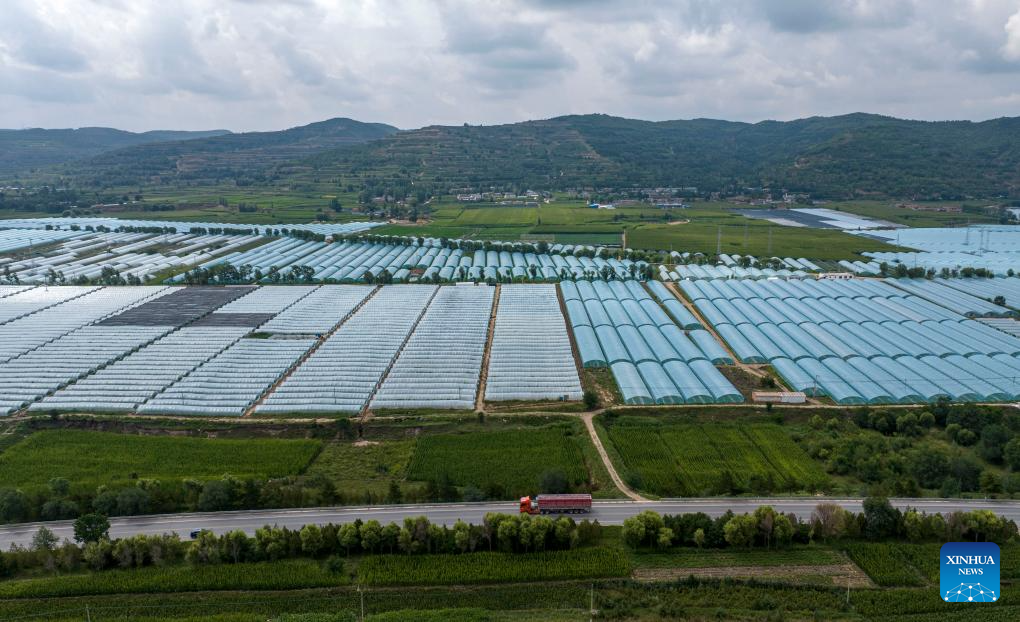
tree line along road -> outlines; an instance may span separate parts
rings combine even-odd
[[[258,528],[269,524],[296,529],[307,524],[344,523],[374,519],[383,523],[402,522],[405,517],[425,516],[434,523],[450,525],[459,520],[480,525],[488,512],[515,513],[519,511],[516,501],[471,503],[282,509],[115,517],[110,520],[110,538],[177,532],[186,539],[192,531],[207,529],[218,534],[240,529],[251,535]],[[807,518],[819,503],[835,503],[853,512],[862,512],[862,498],[805,498],[691,498],[642,502],[628,501],[596,501],[590,514],[576,517],[596,519],[605,525],[619,525],[627,518],[645,510],[668,514],[703,512],[715,518],[730,510],[737,514],[750,512],[760,505],[770,505],[778,511]],[[917,498],[892,498],[891,503],[900,510],[909,507],[925,512],[946,514],[957,511],[990,510],[998,515],[1020,522],[1020,501]],[[7,549],[13,544],[28,546],[39,527],[46,526],[59,538],[73,539],[73,520],[0,525],[0,548]]]

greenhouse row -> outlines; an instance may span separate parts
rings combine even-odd
[[[356,413],[365,408],[380,382],[437,291],[437,286],[414,285],[380,288],[329,337],[255,409],[257,413],[322,412],[341,412]]]
[[[290,334],[317,335],[327,333],[350,314],[373,290],[372,286],[358,285],[321,285],[292,305],[281,311],[271,320],[260,327],[260,331],[275,334]]]
[[[143,404],[246,335],[250,329],[225,327],[205,328],[185,327],[170,334],[61,390],[31,406],[30,410],[94,410],[104,412],[135,412]]]
[[[156,297],[167,294],[171,289],[164,287],[117,287],[95,288],[64,287],[33,290],[0,300],[0,361],[0,373],[2,373],[2,363],[29,352],[109,315]],[[22,296],[33,297],[32,303],[14,301]],[[8,305],[15,305],[18,311],[8,314]],[[26,310],[30,306],[37,309],[29,314]]]
[[[881,274],[881,263],[877,261],[866,262],[858,261],[841,260],[837,262],[839,266],[852,273],[859,276],[876,276]]]
[[[692,330],[690,339],[668,316],[638,282],[591,282],[561,283],[564,300],[582,363],[585,367],[610,367],[625,402],[629,404],[666,404],[727,403],[743,401],[742,396],[713,364],[733,361],[706,330]]]
[[[784,269],[762,268],[720,265],[698,264],[677,264],[670,269],[663,265],[659,265],[659,279],[663,281],[680,281],[686,279],[750,278],[755,279],[786,278],[804,278],[810,276],[802,269]]]
[[[371,402],[372,409],[412,408],[471,409],[475,406],[481,369],[486,345],[495,289],[487,286],[461,286],[440,288],[397,357]]]
[[[173,229],[179,232],[187,232],[194,228],[205,229],[226,229],[231,230],[248,229],[263,234],[272,229],[285,229],[299,231],[307,231],[324,235],[347,235],[366,231],[386,223],[376,222],[321,223],[263,225],[231,223],[142,219],[124,219],[105,217],[54,217],[44,218],[11,219],[0,221],[0,229],[25,229],[46,230],[47,225],[53,229],[68,230],[72,225],[82,229],[103,227],[112,231],[121,228],[164,228]]]
[[[1014,225],[975,225],[967,227],[943,228],[905,228],[890,230],[877,230],[865,232],[853,232],[870,237],[880,239],[895,245],[935,253],[963,253],[977,255],[984,253],[999,253],[1014,254],[1020,252],[1020,233]]]
[[[343,241],[332,243],[305,241],[292,238],[281,238],[247,251],[228,254],[202,264],[205,269],[225,262],[237,267],[246,265],[266,276],[273,269],[286,272],[293,267],[306,266],[312,269],[314,279],[341,282],[364,282],[384,279],[384,272],[395,283],[422,280],[427,282],[474,281],[556,281],[564,279],[636,278],[647,263],[628,260],[593,258],[568,254],[543,254],[488,250],[467,251],[436,246],[399,245],[352,241]]]
[[[994,301],[997,297],[1002,296],[1006,305],[1015,307],[1020,306],[1020,278],[1009,277],[1007,278],[961,278],[939,279],[938,282],[963,292],[990,302]]]
[[[0,299],[13,295],[22,293],[35,287],[31,285],[0,285]]]
[[[284,287],[261,287],[253,290],[246,295],[230,302],[214,311],[215,314],[271,314],[275,315],[281,313],[301,300],[315,290],[318,286],[310,285],[296,285]]]
[[[14,229],[0,228],[0,253],[8,253],[16,251],[27,250],[35,247],[44,246],[61,241],[75,238],[85,234],[82,232],[27,229]],[[0,268],[11,261],[9,258],[0,258]]]
[[[96,291],[99,287],[81,287],[25,288],[11,293],[4,297],[4,301],[0,309],[0,324],[24,317],[66,301]]]
[[[959,401],[1006,401],[1020,396],[1020,359],[1020,340],[880,281],[818,281],[810,282],[729,280],[725,281],[684,281],[680,286],[744,364],[771,364],[791,388],[813,395],[824,395],[841,404],[920,403],[944,397]]]
[[[60,274],[67,283],[79,278],[95,279],[101,275],[104,268],[116,270],[123,278],[133,276],[145,281],[164,271],[185,269],[191,266],[209,261],[214,257],[251,244],[263,242],[266,238],[247,235],[206,235],[183,233],[176,234],[88,232],[81,231],[57,245],[18,259],[8,257],[0,258],[0,270],[6,268],[23,283],[51,283],[54,274]],[[37,235],[41,231],[29,231]]]
[[[239,416],[243,414],[315,344],[313,339],[249,339],[238,341],[142,405],[137,412],[144,414],[181,414]]]
[[[7,414],[43,397],[49,393],[97,370],[101,367],[121,357],[168,332],[169,327],[137,327],[129,331],[118,328],[95,326],[86,326],[10,360],[0,364],[0,415]]]
[[[805,258],[771,258],[774,260],[778,260],[788,268],[794,270],[818,272],[822,269],[816,264]],[[747,263],[754,264],[759,260],[753,256],[730,255],[722,252],[718,257],[719,261],[725,266],[733,268],[738,267],[746,259]]]
[[[865,252],[877,264],[885,263],[892,267],[902,264],[908,268],[921,268],[938,272],[943,270],[958,271],[969,268],[989,270],[993,274],[1004,277],[1011,272],[1020,272],[1020,254],[1004,252],[986,252],[979,254],[959,252]]]
[[[490,401],[563,399],[578,400],[582,398],[582,389],[572,353],[570,339],[561,310],[555,285],[508,285],[501,287],[494,330],[492,337],[485,389],[485,399]]]
[[[887,282],[910,293],[963,315],[970,317],[1008,317],[1016,315],[1016,312],[1004,306],[1001,306],[952,286],[946,280],[908,279],[886,279]],[[1020,279],[994,279],[1001,282],[1012,281],[1020,281]]]

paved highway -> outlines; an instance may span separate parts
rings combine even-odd
[[[156,534],[176,532],[186,539],[192,530],[209,529],[217,534],[239,529],[253,535],[255,529],[268,524],[297,528],[307,524],[340,523],[351,522],[358,518],[365,520],[374,519],[384,523],[402,521],[405,517],[424,515],[434,522],[449,525],[460,519],[477,524],[481,523],[485,514],[491,512],[516,513],[517,505],[513,502],[491,503],[476,503],[317,508],[153,515],[111,518],[110,536],[115,538],[139,534]],[[703,512],[711,516],[718,516],[729,510],[739,513],[749,512],[760,505],[768,504],[785,513],[792,513],[806,519],[819,502],[837,503],[850,511],[861,512],[862,500],[849,498],[692,498],[645,502],[623,501],[596,501],[589,517],[610,525],[619,525],[626,518],[644,510],[652,510],[665,514]],[[987,509],[1020,523],[1020,502],[947,499],[930,499],[891,499],[894,505],[901,508],[911,507],[930,513]],[[40,526],[45,525],[60,538],[73,538],[72,520],[0,526],[0,548],[7,549],[12,544],[28,545]]]

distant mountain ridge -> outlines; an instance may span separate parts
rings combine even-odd
[[[444,192],[457,188],[514,187],[553,190],[570,188],[695,186],[702,191],[742,192],[745,188],[767,187],[807,193],[820,198],[885,196],[919,198],[1020,197],[1020,117],[982,121],[924,122],[860,113],[839,116],[750,123],[703,119],[652,122],[598,114],[562,116],[549,119],[488,126],[431,126],[410,130],[340,118],[275,132],[253,132],[124,146],[53,168],[83,187],[111,187],[183,182],[191,184],[231,181],[240,185],[319,183],[327,179]]]
[[[782,188],[827,197],[865,196],[875,194],[926,198],[1020,194],[1020,118],[1005,118],[982,122],[922,122],[858,113],[835,117],[813,117],[788,122],[766,121],[753,124],[705,119],[652,122],[600,115],[579,115],[497,126],[433,126],[398,133],[354,148],[320,154],[307,162],[328,172],[405,170],[412,179],[450,186],[513,185],[537,188],[694,186],[702,190],[735,192],[747,187]]]
[[[134,145],[201,138],[229,134],[229,130],[185,131],[157,130],[138,133],[103,127],[84,127],[73,129],[45,129],[39,128],[17,129],[0,129],[0,174],[7,174],[39,168],[94,156],[104,152]]]
[[[307,157],[311,155],[382,138],[398,131],[395,127],[379,123],[366,123],[346,118],[335,118],[279,131],[235,133],[207,138],[133,146],[104,153],[92,158],[80,166],[70,165],[70,172],[81,181],[93,185],[130,184],[165,177],[201,180],[230,178],[248,181],[264,181],[264,171],[274,165]]]

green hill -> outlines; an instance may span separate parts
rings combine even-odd
[[[600,115],[563,116],[551,119],[492,126],[431,126],[402,132],[388,125],[336,119],[276,132],[256,132],[129,146],[49,169],[82,189],[111,189],[158,185],[165,187],[222,185],[282,189],[301,187],[323,193],[366,186],[395,190],[402,196],[411,193],[447,193],[458,188],[537,189],[664,187],[693,186],[702,191],[741,193],[747,188],[767,187],[808,193],[819,198],[875,198],[958,199],[966,197],[1020,196],[1020,117],[984,121],[921,122],[859,113],[835,117],[814,117],[786,122],[743,123],[704,119],[652,122]]]
[[[80,159],[89,158],[108,151],[136,145],[210,137],[230,134],[225,130],[199,131],[153,131],[137,133],[102,127],[86,127],[75,129],[45,129],[35,128],[18,130],[0,129],[0,174],[12,174]]]
[[[109,186],[142,184],[163,180],[186,180],[190,182],[215,182],[230,178],[242,185],[267,181],[266,169],[284,162],[302,159],[314,154],[381,138],[398,131],[393,126],[376,123],[366,123],[344,118],[336,118],[280,131],[237,133],[200,139],[136,146],[104,153],[87,161],[71,165],[65,170],[83,186]]]
[[[320,154],[306,161],[318,170],[343,175],[371,175],[377,179],[429,181],[440,187],[516,186],[549,189],[582,187],[695,186],[701,190],[737,192],[746,187],[771,186],[831,197],[879,195],[952,198],[1020,193],[1020,117],[980,122],[916,122],[863,114],[827,118],[815,117],[788,122],[769,121],[752,124],[702,119],[652,122],[597,115],[573,116],[499,126],[435,126],[399,133],[354,148]]]

